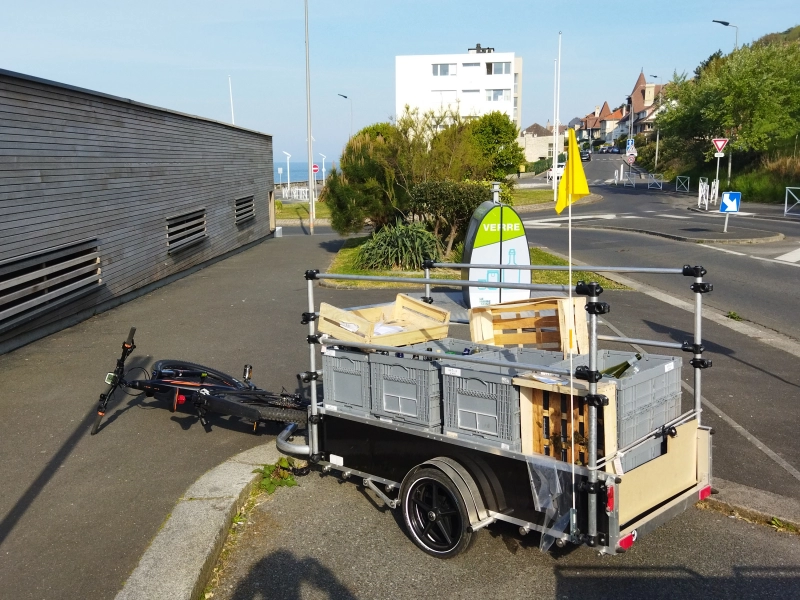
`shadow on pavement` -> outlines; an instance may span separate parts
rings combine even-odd
[[[800,388],[798,384],[783,378],[773,372],[767,370],[737,357],[735,351],[729,348],[719,345],[707,340],[703,340],[703,345],[706,352],[718,354],[729,358],[739,363],[747,366],[761,373],[793,387]],[[674,342],[681,343],[693,340],[693,333],[681,329],[666,326],[647,320],[642,320],[652,331],[663,334],[669,335]]]
[[[244,579],[239,583],[231,596],[232,600],[253,600],[263,598],[279,598],[283,600],[298,600],[307,596],[300,587],[310,587],[315,590],[313,597],[326,598],[332,600],[356,600],[356,596],[347,589],[329,569],[313,558],[300,558],[289,551],[283,550],[274,552],[256,563]]]
[[[87,434],[97,414],[97,398],[87,399],[87,405],[91,408],[70,435],[47,463],[40,473],[0,522],[0,546],[5,540],[18,522],[73,451],[81,438]],[[142,367],[142,359],[134,359],[128,364],[132,364],[131,369]]]
[[[737,599],[784,598],[797,597],[797,592],[800,587],[800,570],[795,568],[765,567],[733,567],[733,576],[709,577],[703,576],[688,568],[678,567],[655,568],[649,567],[636,567],[617,569],[607,567],[573,566],[574,567],[555,567],[556,591],[555,598],[580,598],[584,600],[615,598],[646,598],[650,599],[703,598]]]

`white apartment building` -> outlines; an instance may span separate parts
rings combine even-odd
[[[497,110],[506,114],[521,129],[522,81],[522,59],[511,52],[495,52],[494,48],[484,48],[478,43],[465,54],[396,56],[396,116],[402,114],[405,105],[425,111],[446,108],[457,108],[462,116],[481,116]]]

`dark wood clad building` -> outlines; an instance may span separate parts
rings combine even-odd
[[[0,70],[0,353],[9,350],[110,307],[150,285],[263,238],[274,231],[272,136],[222,123],[11,72]]]

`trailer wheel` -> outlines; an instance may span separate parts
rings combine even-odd
[[[469,527],[469,518],[463,498],[450,478],[438,469],[424,468],[413,473],[404,484],[401,493],[401,504],[406,527],[414,543],[426,553],[439,558],[452,558],[468,548],[472,537]]]

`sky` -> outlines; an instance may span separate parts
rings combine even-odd
[[[311,100],[315,162],[321,152],[336,163],[351,131],[351,102],[354,130],[395,116],[394,56],[462,52],[478,43],[523,57],[522,127],[553,119],[553,67],[558,47],[558,32],[562,32],[561,122],[584,115],[607,100],[612,109],[624,102],[642,69],[648,81],[668,81],[675,72],[692,72],[698,63],[720,48],[726,53],[733,48],[735,29],[710,22],[715,18],[739,25],[739,45],[800,23],[800,2],[792,0],[759,1],[721,0],[624,3],[565,0],[558,2],[494,0],[490,2],[438,0],[309,0]],[[298,160],[306,161],[306,121],[304,5],[300,0],[138,0],[131,2],[84,0],[31,0],[4,5],[0,22],[0,68],[226,122],[231,120],[228,80],[231,76],[236,124],[273,135],[275,161],[284,160],[283,150]]]

